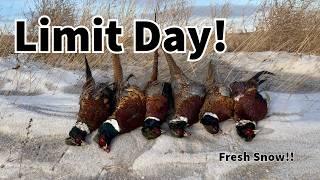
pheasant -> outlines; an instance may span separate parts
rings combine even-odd
[[[192,125],[199,121],[198,116],[205,97],[205,86],[202,84],[193,81],[188,78],[176,64],[172,56],[168,53],[164,52],[169,67],[171,78],[172,92],[173,94],[175,111],[174,118],[169,121],[169,127],[172,134],[177,137],[182,137],[190,135],[185,129],[188,125]]]
[[[82,88],[82,92],[80,96],[80,109],[79,109],[77,121],[75,125],[69,133],[69,137],[65,140],[66,144],[71,145],[76,145],[80,146],[84,142],[87,135],[98,128],[104,121],[106,119],[110,116],[113,110],[114,106],[114,97],[115,93],[113,89],[106,83],[102,83],[96,84],[91,71],[86,57],[85,56],[86,76],[86,81]]]
[[[221,86],[219,87],[216,83],[214,76],[213,68],[211,63],[209,63],[208,73],[206,83],[206,87],[207,91],[205,100],[200,112],[199,116],[200,122],[205,128],[209,133],[214,134],[218,133],[220,129],[219,126],[219,122],[220,122],[224,121],[233,117],[233,113],[234,103],[233,99],[230,96],[230,90],[225,87]]]
[[[151,79],[147,84],[145,89],[146,99],[146,116],[143,127],[141,130],[144,137],[148,139],[152,139],[156,138],[160,136],[162,132],[160,126],[165,120],[169,110],[170,105],[169,104],[170,99],[172,99],[172,91],[170,83],[164,82],[160,82],[157,80],[158,74],[158,59],[159,55],[157,49],[154,53],[153,71],[152,74]]]
[[[139,127],[143,124],[146,111],[146,106],[144,93],[137,86],[124,84],[123,80],[122,69],[120,59],[118,54],[113,54],[112,57],[114,75],[116,90],[116,106],[115,110],[111,116],[100,126],[97,136],[98,143],[100,147],[107,152],[110,152],[110,148],[111,142],[115,137],[121,134],[126,133]]]
[[[264,119],[267,114],[268,110],[268,104],[267,102],[258,91],[258,86],[267,80],[261,80],[259,76],[267,74],[270,75],[274,75],[272,72],[262,71],[257,73],[253,77],[246,81],[234,82],[230,84],[231,94],[234,99],[234,117],[237,122],[236,127],[238,135],[243,138],[247,141],[251,141],[255,137],[256,133],[256,123],[261,120]]]

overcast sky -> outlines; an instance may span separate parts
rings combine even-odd
[[[15,18],[23,18],[24,16],[24,11],[25,13],[32,4],[33,0],[0,0],[0,26],[4,24],[12,24]],[[217,4],[221,4],[227,0],[192,0],[192,4],[195,6],[207,6],[214,2]],[[252,5],[258,4],[260,2],[257,0],[230,0],[226,1],[228,2],[235,5],[241,5],[245,6],[249,4]],[[156,1],[154,0],[137,0],[141,3],[146,3],[152,1]]]

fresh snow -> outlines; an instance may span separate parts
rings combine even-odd
[[[217,135],[208,134],[199,123],[189,129],[192,134],[190,137],[181,139],[171,137],[166,123],[162,126],[167,132],[155,140],[147,140],[141,135],[140,128],[129,133],[121,135],[114,140],[109,154],[99,149],[90,136],[87,140],[89,144],[79,147],[71,147],[64,144],[64,140],[68,135],[70,128],[75,124],[79,98],[84,72],[80,70],[75,71],[49,67],[43,64],[32,62],[24,63],[19,70],[10,69],[16,65],[14,58],[2,59],[0,65],[0,179],[19,179],[19,173],[23,179],[151,179],[317,179],[320,175],[320,130],[320,116],[319,67],[320,57],[279,52],[262,52],[260,53],[227,53],[217,60],[215,56],[211,57],[218,66],[219,81],[226,83],[251,76],[253,71],[268,70],[276,73],[275,77],[271,79],[262,90],[270,99],[270,110],[267,118],[258,123],[259,135],[251,142],[245,142],[236,135],[234,123],[231,119],[221,124],[222,132]],[[266,162],[252,161],[243,162],[219,161],[219,153],[241,154],[244,152],[251,154],[257,152],[261,154],[279,154],[294,153],[293,161],[275,162]],[[195,79],[204,75],[206,71],[206,62],[199,62],[196,69],[190,70],[190,64],[178,61],[188,71],[187,75]],[[145,67],[139,65],[131,66],[127,63],[125,71],[137,72],[137,80],[141,79],[145,72],[149,73],[151,69],[150,63]],[[111,71],[96,70],[93,74],[100,81],[110,81]],[[169,79],[166,64],[161,61],[160,70],[162,79]],[[30,135],[27,129],[31,118]],[[143,72],[144,67],[149,70]]]

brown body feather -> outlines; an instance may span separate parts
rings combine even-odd
[[[159,56],[158,51],[157,49],[154,53],[152,72],[150,80],[147,84],[146,89],[145,87],[146,101],[146,117],[154,117],[159,118],[161,122],[164,122],[166,117],[169,110],[169,106],[168,95],[165,94],[165,83],[163,82],[159,82],[158,79],[158,60]]]
[[[146,110],[145,105],[145,97],[143,93],[139,88],[132,86],[122,91],[121,96],[119,99],[118,103],[112,117],[114,117],[117,121],[119,125],[120,129],[120,133],[125,133],[137,128],[143,124],[144,119]]]
[[[240,94],[236,97],[235,96],[234,115],[235,113],[234,118],[237,122],[236,127],[238,135],[243,138],[247,141],[251,141],[255,136],[257,131],[253,131],[256,129],[256,122],[261,120],[264,119],[267,114],[268,110],[267,102],[259,93],[256,88],[248,88],[244,93]]]
[[[120,127],[121,133],[124,133],[132,130],[142,125],[144,120],[145,114],[145,97],[143,91],[138,88],[139,87],[133,86],[125,87],[123,80],[122,66],[120,60],[119,55],[113,54],[112,58],[113,64],[114,75],[117,92],[117,105],[112,117],[116,119]]]
[[[248,80],[244,81],[234,82],[230,84],[230,87],[232,94],[233,97],[237,96],[241,94],[245,93],[245,91],[251,88],[255,88],[258,89],[258,86],[267,80],[262,80],[261,81],[260,76],[265,75],[274,75],[273,73],[266,71],[261,71],[257,73],[254,76]]]
[[[95,130],[99,128],[103,123],[111,114],[114,108],[114,100],[115,96],[114,90],[110,88],[110,86],[106,83],[102,83],[96,84],[91,72],[87,59],[85,57],[86,73],[86,81],[83,87],[79,102],[80,108],[77,116],[77,122],[75,126],[68,132],[70,137],[66,138],[65,143],[69,145],[75,145],[80,146],[85,139],[88,134]]]
[[[215,76],[214,75],[215,73],[213,69],[213,66],[210,62],[209,65],[207,77],[206,86],[207,91],[205,100],[203,106],[199,115],[199,119],[203,117],[205,113],[209,112],[217,115],[218,117],[219,122],[220,122],[224,121],[233,117],[233,113],[234,103],[233,99],[230,97],[229,92],[223,92],[223,91],[228,91],[227,89],[219,88],[216,84]]]
[[[256,122],[260,120],[264,119],[267,114],[268,110],[267,101],[262,97],[258,91],[258,86],[267,80],[260,80],[260,76],[265,74],[274,75],[274,74],[267,71],[263,71],[256,73],[253,77],[246,81],[235,82],[230,85],[231,92],[235,102],[234,107],[234,118],[237,122],[236,127],[238,135],[243,138],[247,141],[251,141],[255,137],[256,133],[255,128],[256,130]]]
[[[191,125],[197,123],[199,120],[198,116],[200,111],[200,109],[203,103],[203,98],[199,96],[191,96],[187,98],[178,98],[182,100],[176,103],[177,108],[176,109],[176,116],[180,116],[185,117],[188,119],[188,124]]]
[[[167,115],[169,111],[169,99],[171,96],[171,85],[165,82],[158,82],[158,61],[159,55],[157,49],[154,53],[152,72],[150,80],[147,84],[145,89],[146,101],[146,115],[142,130],[141,131],[145,138],[150,139],[158,138],[161,134],[161,125],[166,119]]]
[[[274,75],[274,74],[267,71],[263,71],[256,73],[253,77],[246,81],[234,82],[230,84],[230,87],[232,95],[235,101],[234,109],[235,113],[235,120],[247,120],[258,121],[264,118],[268,112],[267,101],[262,97],[258,91],[258,89],[259,85],[266,81],[264,80],[260,80],[260,76],[266,74],[270,75]]]
[[[95,130],[111,115],[111,111],[112,107],[111,106],[109,97],[105,96],[107,97],[101,96],[103,97],[96,97],[99,99],[94,98],[93,96],[85,97],[81,96],[80,101],[80,109],[78,115],[78,121],[87,124],[91,132]]]
[[[113,101],[114,95],[108,84],[104,83],[96,84],[91,72],[87,59],[85,57],[86,73],[86,81],[83,87],[82,92],[80,96],[80,103],[79,101],[80,108],[78,113],[78,117],[77,121],[85,123],[89,128],[91,132],[97,129],[103,122],[106,119],[111,115],[113,108]]]
[[[233,113],[234,103],[233,99],[228,96],[225,96],[220,93],[218,87],[211,87],[209,92],[208,92],[204,103],[200,113],[199,116],[199,118],[203,117],[204,113],[209,112],[210,112],[217,115],[219,119],[218,118],[219,122],[220,122],[224,121],[233,117]]]
[[[235,109],[235,119],[238,120],[247,120],[258,121],[264,119],[267,114],[268,110],[267,101],[259,94],[255,88],[251,88],[251,89],[246,90],[246,92],[239,96],[242,96],[237,99],[239,100],[235,100],[234,111]]]
[[[176,117],[180,116],[188,118],[188,124],[193,124],[199,121],[198,116],[202,105],[204,100],[205,92],[205,85],[192,81],[186,77],[179,67],[176,64],[170,54],[165,53],[171,76],[171,81],[174,100],[175,110],[175,115]]]
[[[161,122],[164,122],[166,117],[169,110],[169,104],[168,97],[164,95],[163,90],[164,92],[164,83],[158,82],[159,81],[155,81],[151,83],[150,83],[145,92],[146,96],[146,117],[154,117],[159,118]]]
[[[145,99],[144,92],[137,87],[129,84],[126,84],[123,80],[123,76],[121,64],[119,56],[120,55],[114,54],[112,56],[114,76],[116,88],[116,103],[115,110],[110,118],[105,121],[99,128],[99,133],[96,135],[99,146],[107,152],[109,152],[112,139],[120,134],[129,132],[137,128],[143,124],[146,110],[145,105]]]

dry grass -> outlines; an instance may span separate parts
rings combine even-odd
[[[230,48],[229,51],[248,51],[252,52],[263,51],[284,51],[320,55],[320,18],[319,1],[315,0],[302,1],[298,0],[283,0],[281,1],[266,1],[262,3],[257,16],[258,16],[256,29],[253,33],[228,34],[227,41]]]
[[[132,45],[133,20],[140,17],[153,19],[153,14],[156,8],[158,8],[158,18],[159,16],[158,22],[162,25],[171,25],[173,24],[186,25],[191,14],[191,10],[189,0],[179,0],[174,1],[170,0],[161,0],[153,4],[149,4],[142,8],[138,8],[136,7],[138,3],[134,0],[112,0],[108,1],[88,0],[84,0],[79,9],[77,10],[72,0],[34,0],[34,7],[30,8],[29,12],[27,16],[30,28],[29,29],[30,35],[29,39],[33,40],[37,40],[36,33],[38,16],[47,15],[56,21],[54,21],[50,25],[66,25],[66,24],[75,26],[80,25],[84,25],[90,28],[91,26],[91,20],[94,15],[101,15],[105,20],[110,19],[118,19],[119,23],[124,27],[124,33],[119,41],[129,50]],[[58,66],[62,65],[71,68],[77,68],[83,65],[83,55],[79,54],[33,54],[31,58],[37,60],[53,65]],[[88,58],[92,59],[93,67],[98,66],[101,68],[107,65],[110,56],[106,48],[104,54],[87,54]],[[132,57],[132,53],[128,52],[128,57]],[[131,58],[126,58],[130,60]]]
[[[320,2],[316,0],[310,0],[306,1],[298,0],[283,0],[279,1],[275,0],[265,0],[261,5],[257,13],[255,23],[255,31],[248,33],[229,32],[226,37],[229,52],[247,51],[252,52],[261,51],[285,51],[320,55],[320,10],[318,9]],[[37,21],[38,17],[45,14],[51,17],[52,21],[51,25],[80,25],[91,26],[91,18],[96,14],[102,15],[105,19],[114,18],[119,19],[120,23],[124,26],[124,35],[120,40],[128,48],[129,60],[132,55],[130,48],[132,44],[132,25],[133,19],[140,17],[153,19],[153,14],[156,8],[158,12],[158,18],[157,22],[163,27],[170,25],[188,25],[191,14],[191,0],[185,0],[181,1],[175,0],[160,0],[153,4],[150,3],[144,7],[137,8],[137,2],[134,0],[112,0],[108,1],[88,0],[83,0],[81,4],[76,6],[73,0],[34,0],[34,6],[30,8],[26,14],[29,22],[29,40],[37,40]],[[79,54],[33,54],[28,58],[39,60],[46,63],[57,66],[64,65],[62,66],[77,68],[82,65],[83,55]],[[7,56],[13,53],[13,36],[4,31],[0,31],[0,56]],[[107,49],[104,54],[92,54],[88,55],[93,65],[102,68],[108,63],[109,55]],[[226,2],[219,10],[216,6],[212,5],[212,18],[217,17],[227,17],[231,14],[230,3]],[[211,42],[207,52],[210,53],[214,50]]]
[[[13,45],[14,40],[14,36],[11,34],[7,32],[1,32],[0,30],[0,57],[4,57],[9,56],[9,55],[14,53],[14,43]]]

